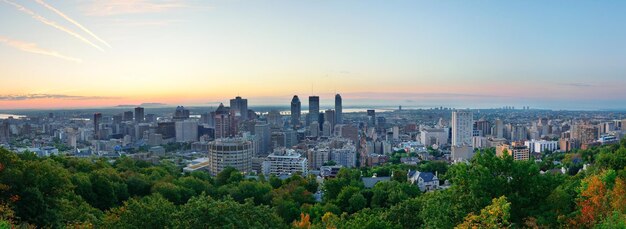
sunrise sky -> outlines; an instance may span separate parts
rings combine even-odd
[[[322,102],[330,103],[335,92],[341,92],[346,105],[381,105],[479,107],[496,107],[511,105],[562,109],[626,109],[626,1],[453,1],[281,0],[225,0],[207,1],[167,0],[160,1],[140,0],[0,0],[0,109],[99,107],[152,102],[174,105],[199,105],[212,104],[239,95],[249,99],[251,105],[288,104],[293,94],[299,94],[306,105],[306,96],[314,93],[322,96]]]

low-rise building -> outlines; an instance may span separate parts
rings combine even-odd
[[[308,173],[308,163],[307,159],[301,156],[301,154],[292,149],[278,148],[274,152],[267,156],[265,160],[262,165],[262,170],[264,175],[277,175],[301,173],[305,177]]]

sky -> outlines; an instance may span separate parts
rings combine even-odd
[[[194,0],[0,0],[0,109],[19,109],[103,107],[125,104],[160,103],[171,105],[213,105],[239,95],[248,99],[251,105],[287,105],[296,93],[306,105],[308,95],[320,95],[323,104],[331,104],[335,93],[341,93],[346,105],[402,105],[408,107],[438,106],[484,108],[506,106],[563,109],[626,109],[626,1],[580,1],[576,0],[518,1],[318,0]]]

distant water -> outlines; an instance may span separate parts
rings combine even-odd
[[[26,116],[21,115],[5,114],[0,114],[0,119],[8,119],[9,117],[13,117],[15,119],[25,118]]]

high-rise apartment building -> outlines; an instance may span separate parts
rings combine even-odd
[[[473,123],[473,115],[472,111],[468,110],[454,110],[452,113],[452,145],[455,146],[468,145],[472,145]]]
[[[232,167],[241,172],[250,172],[252,168],[252,159],[254,155],[254,146],[253,142],[242,138],[224,138],[220,139],[216,139],[215,141],[209,142],[208,151],[209,171],[211,175],[215,176],[228,167]]]
[[[234,120],[234,117],[232,117],[230,109],[228,107],[224,107],[221,103],[217,109],[216,109],[214,118],[215,128],[215,139],[220,138],[233,137],[236,133],[236,128]]]

